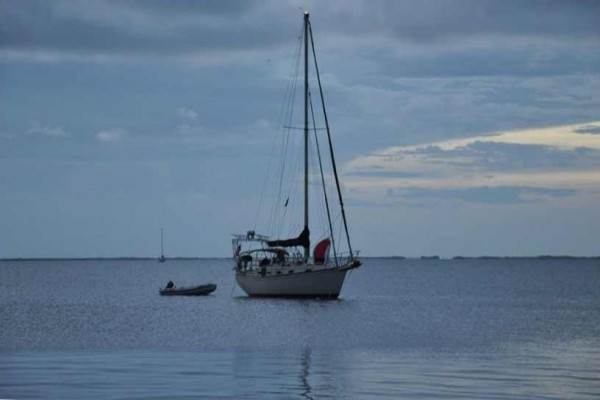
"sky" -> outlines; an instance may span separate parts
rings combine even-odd
[[[281,124],[280,113],[304,11],[309,10],[353,246],[365,256],[471,256],[600,255],[600,1],[390,1],[367,0],[329,1],[72,1],[0,0],[0,257],[155,257],[160,253],[160,227],[165,227],[165,255],[188,257],[230,257],[230,234],[262,227],[256,213],[265,197],[260,191],[269,169],[271,149]]]

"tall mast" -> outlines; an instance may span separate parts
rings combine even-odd
[[[304,52],[305,59],[304,60],[304,184],[305,188],[304,193],[304,230],[308,229],[309,214],[308,205],[308,132],[309,128],[308,113],[308,97],[309,93],[308,78],[308,39],[309,13],[305,10],[304,17],[304,37],[305,41]],[[305,259],[309,259],[309,247],[305,247]]]

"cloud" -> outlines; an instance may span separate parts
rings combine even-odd
[[[444,150],[437,146],[431,145],[424,148],[407,151],[403,154],[410,155],[417,155],[423,158],[423,162],[431,164],[442,164],[468,168],[476,167],[482,170],[493,171],[538,170],[545,170],[554,168],[569,169],[600,169],[600,150],[584,147],[572,149],[565,149],[539,144],[525,144],[497,142],[492,140],[488,141],[478,140],[461,147]]]
[[[262,130],[270,130],[275,129],[275,125],[269,120],[265,118],[260,118],[255,121],[254,122],[252,126],[257,129]]]
[[[164,61],[192,58],[200,62],[221,62],[248,56],[248,52],[262,53],[259,58],[281,46],[288,46],[288,38],[297,36],[301,17],[295,1],[184,1],[172,2],[150,1],[96,1],[92,3],[73,1],[13,1],[4,1],[0,18],[0,48],[4,57],[55,60],[80,58],[93,61],[149,58]],[[548,49],[558,42],[568,49],[570,44],[594,49],[600,32],[597,19],[600,7],[596,2],[567,2],[553,1],[541,2],[460,0],[451,2],[431,1],[412,3],[390,1],[355,0],[334,2],[308,1],[305,5],[310,11],[324,41],[324,47],[355,53],[376,47],[387,50],[387,54],[394,55],[407,44],[418,48],[436,46],[447,50],[450,43],[454,49],[488,47],[490,53],[482,59],[473,60],[479,65],[484,61],[492,69],[502,68],[503,63],[488,61],[496,57],[493,48],[506,48],[498,38],[510,38],[510,45],[541,39],[546,46],[534,45],[538,49]],[[514,59],[511,63],[537,59],[544,69],[573,61],[571,57],[559,58],[551,52],[536,51],[527,48],[509,54],[507,60]],[[472,63],[462,63],[452,53],[445,55],[434,55],[429,66],[441,60],[461,72],[471,68]],[[403,58],[395,61],[412,63],[411,57],[402,50]],[[579,58],[584,57],[584,52],[575,52]]]
[[[554,189],[539,187],[515,186],[485,187],[479,187],[456,189],[440,189],[410,188],[400,193],[396,193],[397,196],[407,200],[425,200],[429,199],[460,200],[472,203],[499,204],[513,204],[535,202],[543,201],[553,197],[564,197],[573,195],[577,191],[570,189]],[[389,197],[390,192],[385,193]]]
[[[198,113],[193,110],[183,107],[182,107],[177,110],[177,114],[179,117],[187,120],[196,121],[198,120]]]
[[[204,132],[204,128],[199,122],[199,117],[197,112],[191,109],[183,107],[177,108],[177,116],[184,121],[178,125],[177,130],[178,133],[184,136],[191,136],[198,135]]]
[[[451,198],[490,203],[505,203],[535,200],[543,198],[568,196],[580,191],[596,190],[600,185],[600,135],[580,135],[578,131],[595,123],[503,132],[487,136],[480,136],[409,146],[390,147],[352,160],[345,165],[344,169],[346,185],[359,201],[386,201],[393,192],[395,199],[434,198]]]
[[[8,132],[0,131],[0,139],[13,139],[16,135],[10,132]]]
[[[517,130],[533,126],[555,126],[599,119],[600,97],[595,94],[600,91],[600,75],[587,74],[567,75],[559,79],[547,76],[537,77],[529,76],[501,77],[489,76],[459,77],[404,77],[390,69],[389,73],[366,72],[361,69],[350,71],[335,69],[340,83],[324,85],[334,135],[340,132],[344,134],[344,141],[372,151],[397,144],[406,145],[412,143],[436,142],[441,139],[468,137],[502,131]]]
[[[191,123],[193,124],[181,124],[178,126],[178,130],[179,134],[186,136],[189,136],[198,135],[204,132],[204,128],[200,125]]]
[[[70,135],[61,128],[37,125],[33,126],[26,131],[26,135],[38,135],[55,138],[60,138],[69,136]]]
[[[103,142],[114,142],[122,140],[126,135],[126,131],[120,128],[117,128],[109,130],[101,131],[96,134],[96,139]]]
[[[533,2],[508,1],[498,2],[494,1],[462,0],[450,2],[440,1],[422,1],[417,4],[384,0],[364,1],[344,2],[345,7],[336,7],[337,16],[334,20],[339,26],[346,24],[348,30],[352,29],[362,31],[386,31],[392,36],[399,38],[406,38],[416,42],[444,41],[449,38],[460,39],[483,35],[492,36],[503,34],[509,34],[515,36],[537,36],[558,33],[562,35],[578,37],[596,35],[600,32],[597,22],[597,17],[600,7],[596,2],[587,2],[566,3],[559,1]]]
[[[582,134],[600,134],[600,125],[587,125],[589,126],[584,126],[575,130],[575,132]]]
[[[380,74],[398,77],[494,77],[522,77],[567,75],[577,72],[597,71],[600,67],[600,56],[595,50],[600,44],[597,38],[576,42],[574,38],[562,36],[530,36],[522,37],[509,34],[487,37],[483,30],[480,35],[468,40],[455,39],[442,44],[422,43],[411,44],[400,41],[378,41],[371,47],[358,47],[359,54],[366,59],[378,60]]]
[[[252,3],[233,1],[220,4],[214,1],[165,3],[150,1],[125,1],[121,2],[103,1],[86,4],[76,1],[59,1],[50,3],[36,0],[30,2],[8,1],[2,3],[3,11],[0,15],[0,46],[4,57],[57,61],[68,60],[80,60],[101,61],[112,60],[123,61],[141,59],[170,60],[174,58],[191,57],[207,60],[222,52],[244,52],[260,43],[264,46],[279,42],[282,38],[272,34],[270,26],[275,19],[270,19],[271,24],[261,23],[254,19],[254,11],[261,7]]]

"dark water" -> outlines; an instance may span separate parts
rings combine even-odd
[[[234,284],[229,260],[133,261],[0,261],[0,398],[110,399],[201,398],[282,399],[348,399],[445,398],[466,399],[600,399],[600,260],[411,260],[367,259],[364,266],[350,274],[339,301],[248,299]],[[209,297],[159,297],[158,288],[170,279],[181,285],[215,282],[219,289]]]

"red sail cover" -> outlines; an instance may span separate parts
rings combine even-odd
[[[328,254],[329,248],[331,243],[329,239],[327,238],[317,244],[314,249],[313,254],[314,262],[317,263],[324,263]]]

